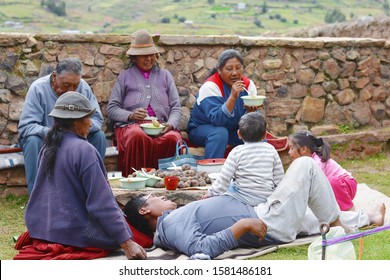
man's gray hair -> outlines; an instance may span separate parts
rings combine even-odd
[[[74,74],[81,75],[82,73],[82,64],[80,60],[76,58],[65,58],[59,62],[56,68],[56,73],[59,77],[60,76],[64,74]]]

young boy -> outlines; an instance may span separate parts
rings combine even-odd
[[[237,146],[230,152],[218,177],[213,183],[207,194],[202,197],[205,198],[225,194],[232,196],[249,205],[256,206],[260,203],[264,203],[269,195],[274,192],[277,186],[284,176],[284,172],[281,160],[275,148],[270,144],[262,140],[265,138],[267,125],[265,118],[258,112],[253,112],[245,114],[240,120],[239,123],[238,137],[243,140],[244,144]]]

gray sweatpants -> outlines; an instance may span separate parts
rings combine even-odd
[[[269,196],[266,202],[258,205],[255,210],[259,218],[263,220],[266,224],[268,229],[266,233],[273,238],[283,242],[290,242],[296,239],[296,236],[301,232],[306,216],[308,206],[318,221],[317,228],[319,230],[319,223],[325,222],[331,224],[340,216],[340,210],[335,198],[333,191],[325,175],[315,162],[309,157],[300,157],[291,164],[282,180],[279,184],[274,193]]]

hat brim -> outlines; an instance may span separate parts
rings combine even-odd
[[[148,55],[155,54],[159,53],[158,49],[154,46],[150,46],[152,47],[138,48],[130,47],[130,48],[126,53],[126,55]]]
[[[80,119],[89,116],[93,115],[96,111],[96,109],[92,109],[92,110],[88,112],[76,111],[72,111],[60,109],[54,109],[50,112],[49,116],[56,118],[65,119]]]

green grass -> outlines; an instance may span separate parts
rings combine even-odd
[[[18,197],[10,196],[6,198],[0,198],[0,260],[12,259],[17,252],[14,248],[15,243],[12,237],[17,236],[26,231],[26,228],[24,218],[24,213],[25,205],[27,201],[27,196],[22,196]]]
[[[168,0],[153,1],[149,0],[131,0],[127,1],[113,0],[109,1],[97,0],[81,0],[66,4],[67,17],[57,17],[47,11],[40,5],[40,1],[20,0],[21,1],[5,0],[0,2],[0,23],[8,20],[24,22],[25,27],[21,30],[15,30],[10,27],[0,25],[0,32],[60,32],[65,29],[75,29],[84,32],[90,31],[98,33],[130,34],[140,28],[146,28],[152,33],[185,35],[226,35],[230,34],[251,35],[259,35],[268,31],[282,33],[306,27],[324,24],[325,13],[335,8],[341,9],[348,21],[352,12],[355,16],[382,15],[386,14],[382,4],[375,0],[357,1],[350,0],[344,1],[328,1],[324,0],[310,1],[278,1],[266,0],[269,10],[264,15],[261,8],[264,1],[252,0],[244,1],[247,5],[247,10],[237,10],[237,5],[239,1],[233,0],[215,1],[215,5],[209,5],[206,0],[182,0],[178,1]],[[193,21],[193,28],[185,28],[185,23],[178,23],[174,16],[181,17]],[[286,23],[269,17],[278,14],[287,19]],[[160,22],[163,17],[171,18],[170,24],[164,24]],[[257,27],[254,23],[255,18],[261,21],[263,27]],[[297,25],[292,22],[298,20]]]

